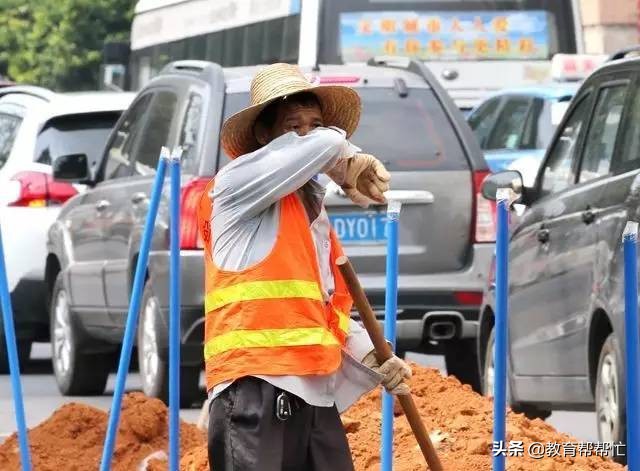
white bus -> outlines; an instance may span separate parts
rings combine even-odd
[[[403,55],[423,60],[439,78],[461,108],[469,108],[497,89],[538,83],[550,80],[550,60],[554,54],[583,52],[581,29],[577,0],[224,0],[140,0],[136,7],[131,36],[130,82],[133,88],[139,88],[169,61],[181,59],[198,59],[214,61],[224,66],[252,65],[282,61],[308,66],[365,61],[376,55]]]

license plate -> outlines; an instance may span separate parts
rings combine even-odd
[[[385,229],[386,225],[386,214],[348,213],[350,214],[332,215],[329,216],[332,225],[337,235],[343,244],[374,243],[384,243],[386,239]]]

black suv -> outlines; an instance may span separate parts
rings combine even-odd
[[[510,271],[509,290],[509,382],[511,403],[536,415],[545,416],[553,409],[596,410],[599,440],[607,442],[625,441],[624,329],[623,262],[621,240],[626,221],[640,219],[640,59],[615,60],[593,73],[581,86],[556,133],[542,163],[533,188],[525,188],[519,201],[529,208],[512,231],[509,254]],[[494,287],[492,278],[486,291],[480,320],[479,355],[485,392],[491,394],[493,381],[493,361]],[[502,172],[489,178],[485,184],[487,191],[499,181],[520,180],[518,172]]]
[[[101,164],[88,170],[81,155],[60,160],[69,178],[89,184],[90,190],[67,203],[48,236],[47,281],[51,295],[51,323],[54,369],[60,389],[65,394],[100,394],[122,337],[141,234],[160,147],[181,145],[184,149],[181,217],[182,279],[182,399],[189,404],[199,393],[198,382],[202,361],[203,321],[203,265],[201,245],[196,228],[196,205],[204,186],[229,159],[219,147],[219,132],[224,119],[248,105],[250,82],[258,67],[223,69],[209,62],[184,61],[170,64],[141,91],[115,128],[107,144]],[[400,255],[399,348],[445,348],[450,371],[478,383],[475,340],[482,289],[493,249],[494,228],[491,203],[480,196],[480,184],[488,172],[482,154],[461,114],[435,79],[422,64],[406,61],[396,64],[387,59],[366,65],[319,67],[320,84],[341,83],[357,88],[362,98],[364,112],[353,142],[383,159],[393,175],[393,189],[413,191],[405,203],[401,219]],[[138,360],[145,394],[167,398],[168,212],[166,197],[161,204],[153,241],[137,336]],[[384,307],[385,207],[357,208],[338,191],[329,188],[327,199],[330,217],[377,308]]]

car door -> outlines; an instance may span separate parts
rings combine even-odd
[[[69,276],[71,292],[74,305],[79,309],[88,308],[95,311],[94,315],[86,317],[87,324],[106,326],[111,326],[111,321],[106,308],[107,304],[103,284],[103,273],[108,255],[108,246],[105,240],[105,232],[113,213],[112,203],[113,189],[117,187],[119,181],[126,178],[131,174],[130,149],[137,135],[140,118],[144,116],[150,101],[146,96],[133,103],[129,111],[119,121],[116,129],[112,134],[101,166],[96,175],[97,185],[83,194],[81,201],[68,214],[67,221],[72,242],[74,262],[70,265]]]
[[[131,287],[131,263],[139,248],[139,238],[134,237],[136,229],[144,226],[148,210],[148,206],[161,148],[163,146],[173,147],[176,139],[174,125],[176,112],[179,102],[179,93],[177,89],[169,85],[151,88],[150,105],[140,125],[140,132],[133,144],[131,155],[131,175],[117,181],[112,187],[110,192],[111,214],[105,230],[106,253],[107,257],[104,274],[105,293],[110,313],[116,326],[124,325]],[[159,214],[157,223],[163,219]]]
[[[539,270],[533,280],[525,281],[526,276],[516,272],[528,270],[526,266],[514,264],[515,281],[512,286],[511,303],[512,315],[510,332],[513,367],[516,375],[533,376],[586,377],[584,356],[586,343],[587,324],[594,298],[594,272],[596,265],[597,224],[602,211],[598,204],[609,174],[618,131],[629,85],[629,79],[617,79],[613,81],[605,81],[581,98],[552,148],[541,176],[541,199],[533,205],[541,216],[540,223],[534,226],[535,238],[538,245],[536,261]],[[513,244],[512,253],[517,254],[518,244]]]

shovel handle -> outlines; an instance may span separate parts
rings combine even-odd
[[[382,331],[349,259],[345,256],[341,256],[335,261],[346,283],[355,305],[360,315],[361,320],[373,344],[377,361],[381,364],[393,356],[393,352],[385,339]],[[431,471],[443,471],[443,468],[427,431],[420,417],[419,412],[411,395],[398,395],[398,400],[403,410],[424,457]]]

